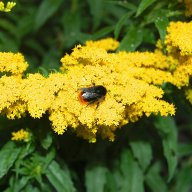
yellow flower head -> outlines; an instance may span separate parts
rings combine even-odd
[[[5,108],[9,108],[9,107],[20,99],[22,91],[21,83],[22,81],[21,77],[17,76],[7,76],[5,75],[0,78],[0,94],[1,92],[0,101],[0,112]]]
[[[192,105],[192,91],[191,87],[188,87],[185,91],[186,100],[187,98]]]
[[[9,53],[5,53],[4,51],[4,53],[0,52],[0,72],[11,72],[13,74],[20,74],[24,72],[27,68],[28,67],[28,63],[24,60],[24,56],[20,53],[15,54],[10,52]]]
[[[13,140],[20,140],[20,141],[28,138],[29,133],[23,129],[20,130],[16,132],[12,132],[12,136],[14,136],[10,139]]]
[[[19,76],[3,76],[0,80],[0,88],[3,94],[0,99],[1,113],[6,114],[8,118],[14,119],[16,117],[21,117],[27,111],[33,118],[40,118],[47,110],[50,114],[49,119],[55,132],[59,134],[63,134],[67,128],[71,128],[77,135],[89,140],[89,142],[95,142],[98,133],[104,138],[109,138],[112,142],[115,136],[114,131],[129,122],[134,122],[144,115],[148,116],[153,113],[155,114],[160,113],[165,116],[169,114],[174,115],[175,109],[173,105],[166,102],[161,99],[164,93],[163,90],[150,83],[160,84],[164,81],[172,82],[172,75],[169,70],[173,60],[171,57],[164,56],[161,51],[154,53],[146,52],[142,53],[138,52],[132,53],[121,52],[117,54],[113,53],[107,53],[106,48],[100,48],[96,47],[92,44],[91,46],[80,46],[75,47],[70,55],[65,55],[61,60],[63,69],[66,73],[52,73],[46,78],[40,74],[29,74],[27,78],[23,79]],[[98,85],[104,86],[107,91],[103,98],[96,98],[95,102],[90,102],[82,97],[82,92],[81,88],[89,88]]]
[[[174,106],[169,104],[161,99],[163,94],[163,90],[158,88],[153,85],[150,85],[139,76],[133,75],[132,70],[147,70],[149,65],[154,67],[156,63],[159,69],[169,68],[170,64],[166,62],[163,66],[158,56],[147,52],[143,54],[138,52],[134,53],[125,53],[125,52],[117,54],[107,53],[105,49],[90,47],[85,47],[77,46],[71,54],[72,55],[67,55],[62,58],[63,69],[67,69],[67,73],[62,76],[60,80],[63,82],[57,95],[49,110],[54,131],[62,135],[68,126],[72,128],[77,134],[77,135],[89,140],[91,142],[95,142],[97,133],[101,134],[103,138],[108,137],[112,142],[114,139],[114,132],[117,127],[120,127],[130,121],[134,122],[145,113],[148,117],[152,113],[156,114],[159,112],[166,117],[169,114],[173,115],[175,112]],[[92,87],[94,83],[96,85],[101,85],[105,87],[107,91],[105,98],[99,101],[101,103],[97,109],[97,102],[88,105],[84,105],[78,100],[79,88],[83,88]],[[160,83],[162,83],[166,77],[162,70]],[[158,74],[154,68],[154,73],[150,76]],[[149,76],[151,71],[147,72]],[[167,78],[172,75],[170,74]]]
[[[4,9],[4,3],[2,2],[0,2],[0,11],[3,11]]]
[[[167,29],[168,35],[166,36],[165,45],[171,45],[171,46],[176,48],[180,50],[180,54],[183,55],[192,55],[192,22],[186,23],[187,22],[183,22],[177,21],[179,22],[170,22],[170,24],[168,28]]]
[[[103,39],[95,41],[86,41],[86,47],[90,47],[103,48],[107,51],[115,51],[118,47],[120,43],[112,38],[105,38],[107,39]]]
[[[23,80],[22,84],[23,88],[23,91],[20,97],[23,102],[24,100],[27,104],[27,109],[31,116],[35,118],[39,118],[47,111],[51,104],[54,98],[54,91],[50,85],[49,84],[50,81],[49,81],[39,73],[35,73],[37,74],[29,74],[28,78]]]
[[[8,2],[6,6],[6,8],[4,8],[4,3],[2,2],[0,2],[0,11],[8,12],[12,11],[10,10],[17,4],[14,2]]]

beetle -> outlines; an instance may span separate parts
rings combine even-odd
[[[98,108],[100,103],[99,104],[99,100],[105,98],[107,91],[105,87],[101,85],[95,85],[95,84],[94,82],[92,87],[85,88],[81,88],[77,89],[81,92],[78,95],[79,101],[83,104],[87,104],[88,102],[88,105],[92,103],[93,103],[97,102],[97,106],[96,109]]]

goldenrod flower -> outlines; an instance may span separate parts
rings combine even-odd
[[[192,105],[192,88],[190,87],[186,89],[185,92],[186,100],[187,98]]]
[[[13,140],[20,140],[20,141],[28,138],[28,135],[29,133],[23,129],[20,130],[16,132],[12,132],[12,136],[14,136],[10,139]]]
[[[69,126],[77,135],[89,140],[89,142],[95,142],[97,134],[101,134],[102,138],[109,138],[112,142],[115,136],[114,132],[117,128],[122,126],[129,122],[134,122],[144,115],[148,116],[153,113],[155,114],[160,113],[165,116],[169,114],[174,115],[175,109],[173,105],[166,102],[161,99],[164,93],[163,90],[151,84],[161,84],[163,81],[174,82],[172,73],[168,71],[173,63],[177,66],[177,62],[170,56],[164,56],[160,50],[154,53],[146,52],[142,53],[138,52],[132,53],[121,52],[117,54],[113,53],[107,53],[106,48],[97,48],[93,44],[90,46],[77,46],[70,55],[66,55],[61,59],[62,65],[62,69],[65,70],[65,74],[59,73],[51,74],[46,78],[40,74],[30,74],[24,79],[17,75],[0,77],[0,88],[4,94],[0,99],[1,113],[6,114],[8,118],[14,119],[16,117],[20,118],[27,110],[33,118],[40,118],[47,110],[51,116],[49,118],[52,123],[53,130],[59,134],[63,134]],[[97,85],[101,85],[105,87],[107,91],[105,98],[99,100],[100,104],[97,109],[97,103],[88,104],[88,106],[81,103],[78,98],[79,88],[93,87],[93,84]]]
[[[15,54],[10,52],[9,53],[5,53],[4,51],[4,53],[0,52],[0,72],[11,72],[13,74],[18,74],[22,73],[27,69],[28,65],[28,63],[24,60],[24,56],[20,53]]]
[[[31,116],[35,118],[39,118],[47,111],[51,104],[54,98],[54,90],[50,89],[53,87],[50,87],[48,82],[47,79],[40,74],[38,73],[34,74],[29,74],[28,78],[23,80],[22,84],[23,88],[23,91],[20,97],[22,101],[26,102],[27,104],[27,109]]]
[[[20,99],[22,91],[22,86],[21,88],[22,81],[21,77],[17,76],[7,76],[5,75],[0,78],[0,94],[1,92],[0,101],[0,113],[4,108],[8,108]]]
[[[167,29],[168,34],[166,37],[165,44],[167,52],[167,56],[165,55],[161,58],[165,57],[165,63],[167,63],[168,61],[169,68],[165,69],[168,71],[161,72],[161,74],[165,73],[166,78],[163,78],[165,82],[169,82],[178,87],[179,89],[184,86],[188,86],[189,84],[189,79],[192,74],[192,42],[191,44],[192,34],[191,32],[192,28],[192,22],[187,23],[183,22],[170,22],[170,25]],[[159,51],[162,54],[160,43],[160,42],[157,44],[158,48],[155,52]],[[156,80],[160,80],[159,76]]]
[[[4,9],[4,3],[2,2],[0,2],[0,11],[3,11]]]
[[[91,142],[96,142],[96,133],[100,133],[104,139],[107,137],[113,141],[115,137],[113,133],[115,129],[131,121],[133,122],[139,120],[137,119],[145,114],[148,116],[152,113],[156,114],[159,112],[166,117],[169,114],[174,115],[175,111],[174,106],[169,104],[161,99],[164,90],[158,88],[153,85],[149,85],[144,79],[144,75],[136,76],[136,70],[148,71],[148,76],[159,81],[160,85],[165,80],[172,77],[170,72],[162,71],[160,69],[169,69],[171,63],[167,57],[163,58],[166,63],[160,63],[159,58],[156,54],[145,52],[147,53],[126,53],[124,52],[116,54],[107,53],[105,49],[103,49],[92,47],[81,47],[77,46],[74,50],[71,55],[64,56],[61,60],[63,65],[62,69],[68,69],[67,73],[63,77],[62,82],[64,82],[63,87],[59,92],[54,102],[50,108],[50,118],[55,132],[62,134],[69,125],[79,136],[81,136]],[[93,86],[93,83],[104,86],[107,90],[105,100],[102,100],[100,105],[96,110],[96,105],[92,104],[87,106],[80,103],[78,99],[78,89],[84,87],[89,87]],[[160,81],[157,76],[156,78],[157,73],[155,68],[156,64],[160,72],[162,72]],[[149,66],[154,67],[152,75]],[[134,76],[133,74],[132,70],[135,70]],[[168,77],[164,75],[168,73]],[[68,58],[70,63],[67,62]]]
[[[170,22],[170,24],[168,28],[167,29],[168,35],[166,36],[165,45],[170,45],[173,47],[175,47],[180,50],[180,54],[183,56],[184,55],[192,55],[192,41],[191,43],[192,37],[192,32],[191,34],[192,28],[192,22],[186,23],[187,22],[183,22],[177,21],[179,22]]]
[[[4,3],[2,2],[0,2],[0,11],[8,12],[12,11],[10,10],[17,4],[14,2],[8,2],[6,6],[6,8],[4,8]]]
[[[86,47],[90,47],[103,48],[107,51],[112,50],[110,51],[115,51],[118,47],[120,43],[112,38],[105,38],[107,39],[96,40],[98,41],[93,41],[89,40],[91,41],[86,41]]]

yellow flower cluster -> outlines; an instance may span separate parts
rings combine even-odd
[[[89,140],[91,142],[95,142],[97,134],[101,134],[102,138],[109,138],[112,142],[115,136],[114,131],[118,128],[129,122],[134,122],[144,115],[148,116],[153,113],[156,114],[160,112],[162,116],[174,115],[175,109],[173,105],[168,103],[161,99],[164,93],[162,89],[150,83],[160,84],[164,81],[171,82],[171,73],[169,70],[173,63],[177,64],[173,57],[164,56],[159,50],[154,53],[145,52],[143,53],[136,52],[132,53],[121,52],[117,54],[113,53],[108,53],[107,50],[115,44],[113,40],[109,39],[104,41],[107,45],[102,44],[102,48],[97,48],[97,41],[90,46],[80,46],[75,47],[70,55],[66,54],[61,60],[62,64],[62,69],[67,73],[52,73],[46,78],[39,74],[29,74],[24,80],[14,72],[10,77],[5,75],[0,78],[0,90],[3,94],[0,98],[0,112],[7,115],[7,117],[13,119],[16,117],[20,118],[27,111],[33,118],[40,118],[47,110],[50,114],[49,118],[52,123],[53,130],[59,134],[63,134],[69,126],[77,135]],[[97,102],[85,105],[79,101],[78,97],[81,92],[77,89],[82,88],[92,87],[94,83],[96,85],[101,85],[106,88],[107,93],[104,99],[99,100],[100,105],[97,109]]]
[[[13,74],[20,74],[24,72],[27,68],[28,67],[28,63],[24,60],[24,56],[20,53],[15,54],[10,52],[9,53],[5,53],[4,51],[4,53],[0,52],[0,72],[11,72]]]
[[[6,6],[6,8],[4,8],[4,3],[2,2],[0,2],[0,11],[6,12],[10,12],[11,10],[16,4],[15,2],[8,2]]]
[[[170,22],[170,24],[168,28],[167,29],[168,34],[166,37],[165,44],[167,52],[169,57],[173,57],[175,60],[175,62],[170,69],[172,73],[173,79],[171,83],[175,85],[179,88],[190,85],[189,84],[189,79],[192,74],[192,41],[191,43],[192,37],[192,32],[191,34],[192,28],[192,22],[187,23],[185,22]]]
[[[168,28],[167,29],[168,34],[166,37],[165,44],[167,45],[171,45],[171,46],[179,49],[182,56],[187,55],[192,55],[192,46],[191,42],[192,36],[192,22],[186,23],[187,22],[183,22],[177,21],[179,22],[170,22],[170,24]]]
[[[192,0],[178,0],[178,2],[182,2],[183,1],[185,3],[186,9],[185,15],[188,17],[190,17],[192,14]]]
[[[20,140],[20,141],[28,138],[28,132],[23,129],[20,130],[16,132],[12,132],[12,136],[14,136],[10,139],[13,140]]]
[[[105,38],[107,39],[102,39],[97,41],[93,41],[89,40],[91,41],[86,41],[86,47],[91,47],[102,48],[106,50],[107,51],[115,51],[118,47],[120,43],[112,38]]]
[[[159,112],[166,117],[169,114],[173,115],[175,112],[174,106],[161,100],[163,93],[162,89],[161,89],[149,84],[152,82],[162,84],[163,81],[171,81],[171,73],[163,70],[165,69],[169,69],[173,62],[177,62],[171,57],[164,56],[161,52],[155,53],[151,53],[147,52],[143,53],[136,52],[132,53],[121,52],[117,54],[111,53],[107,53],[106,49],[100,48],[93,46],[84,46],[86,47],[77,46],[70,55],[66,55],[61,59],[62,65],[61,70],[68,70],[65,76],[68,80],[66,82],[67,90],[59,92],[57,99],[58,102],[54,103],[51,107],[51,114],[50,119],[53,123],[54,130],[59,133],[62,134],[69,124],[77,133],[77,135],[81,136],[91,142],[95,142],[96,133],[100,133],[103,138],[109,137],[110,140],[114,140],[114,136],[113,131],[118,127],[120,127],[130,121],[135,122],[144,114],[148,116],[152,113],[156,114]],[[107,94],[104,101],[102,101],[98,109],[96,109],[96,104],[86,106],[81,104],[78,100],[77,93],[78,88],[90,87],[94,84],[104,86],[107,90]]]
[[[188,99],[191,104],[192,104],[192,88],[190,87],[188,87],[185,91],[186,99]]]

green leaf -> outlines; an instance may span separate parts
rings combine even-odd
[[[52,0],[43,0],[37,11],[37,14],[35,20],[34,29],[37,31],[51,16],[59,9],[61,4],[64,0],[56,0],[58,1]]]
[[[48,164],[49,166],[49,164],[55,157],[56,152],[54,147],[52,147],[47,154],[45,160],[46,161],[44,165],[43,164],[43,169],[45,169],[46,171]]]
[[[153,165],[148,171],[145,177],[145,181],[147,185],[148,185],[152,192],[168,192],[168,188],[165,182],[158,172],[156,170],[156,166]]]
[[[17,158],[21,150],[21,147],[17,147],[13,141],[10,141],[6,143],[3,147],[0,152],[1,161],[0,162],[0,178],[1,178],[9,171],[10,167],[12,167],[13,164]]]
[[[109,171],[108,169],[106,177],[107,181],[106,184],[107,182],[106,188],[105,186],[105,191],[116,192],[118,191],[117,184],[115,180],[114,175],[110,172]]]
[[[32,12],[29,14],[24,15],[18,19],[18,29],[19,37],[20,39],[24,37],[25,35],[30,33],[30,31],[32,31],[34,25],[35,15],[36,17],[36,12],[34,12],[36,11]]]
[[[88,166],[86,167],[85,174],[85,181],[86,191],[89,192],[102,192],[104,191],[104,187],[106,183],[106,175],[107,169],[103,165],[95,164],[97,165]]]
[[[124,176],[124,177],[122,180],[122,186],[121,191],[124,192],[124,191],[129,192],[144,192],[144,183],[143,185],[144,178],[143,173],[138,164],[137,161],[134,160],[132,155],[130,151],[128,150],[124,150],[121,155],[121,163],[120,167],[122,172]]]
[[[49,164],[48,169],[50,172],[46,174],[46,178],[47,177],[49,181],[57,191],[66,192],[71,192],[75,191],[75,189],[72,182],[71,178],[66,171],[62,170],[60,166],[56,161],[52,161],[50,165]]]
[[[128,137],[130,142],[129,143],[133,152],[134,158],[138,159],[140,165],[144,172],[150,164],[151,161],[153,156],[152,155],[152,148],[150,143],[146,140],[143,139],[141,135],[137,133],[138,134],[132,134],[130,133]]]
[[[14,25],[13,24],[12,22],[11,22],[7,19],[0,18],[0,23],[1,31],[3,29],[7,31],[9,31],[7,32],[11,34],[15,36],[14,37],[18,38],[19,34],[18,32],[18,28]]]
[[[10,51],[14,53],[17,53],[18,51],[18,44],[15,39],[16,38],[12,38],[8,33],[4,33],[0,31],[0,51],[4,52],[7,51],[5,52],[10,52]]]
[[[115,27],[114,36],[115,34],[115,39],[118,39],[119,34],[124,23],[127,19],[133,15],[134,11],[130,11],[132,12],[129,12],[122,16],[120,20],[118,22]]]
[[[130,52],[134,52],[138,46],[142,43],[143,38],[143,34],[141,29],[137,29],[133,28],[135,29],[131,29],[125,36],[121,42],[119,48],[118,46],[117,52],[122,51]]]
[[[192,168],[190,167],[186,167],[182,169],[181,169],[177,175],[176,182],[176,192],[186,192],[190,191],[190,189],[192,186]]]
[[[156,38],[154,33],[151,28],[143,28],[143,42],[150,43],[150,44],[154,44],[155,46],[156,42]]]
[[[93,34],[92,39],[92,40],[96,40],[102,38],[107,35],[113,31],[115,27],[113,26],[108,26],[106,27],[105,27]]]
[[[87,41],[91,39],[92,35],[91,34],[79,32],[77,35],[77,37],[76,37],[79,42],[83,44]]]
[[[105,3],[118,5],[126,8],[130,10],[133,10],[134,12],[138,9],[137,8],[134,4],[128,2],[116,1],[105,1]]]
[[[142,0],[142,1],[139,6],[137,10],[136,17],[137,17],[148,7],[153,3],[158,0]]]
[[[175,122],[173,118],[173,117],[168,116],[168,117],[157,116],[158,118],[156,122],[154,124],[156,128],[157,128],[162,139],[164,154],[168,163],[168,168],[169,172],[168,181],[169,182],[173,176],[177,165],[177,130]]]
[[[103,0],[87,0],[89,4],[91,13],[93,17],[93,30],[95,30],[100,25],[103,15]]]
[[[30,39],[32,38],[28,39],[24,42],[24,45],[30,48],[36,52],[38,52],[38,54],[42,55],[47,54],[46,51],[46,49],[45,51],[43,47],[39,42],[35,41],[33,40],[35,39]]]
[[[41,146],[45,149],[47,149],[51,146],[52,142],[52,132],[51,131],[48,131],[44,132],[44,136],[43,134],[39,135],[42,137],[40,138]]]
[[[41,192],[38,188],[34,186],[30,183],[28,183],[25,188],[25,190],[24,188],[22,192]]]
[[[179,156],[180,156],[183,157],[181,156],[191,155],[192,153],[192,143],[179,143],[178,146],[178,152]]]
[[[40,70],[41,68],[42,74],[44,77],[48,77],[49,73],[48,70],[43,67],[39,67]]]
[[[27,184],[30,178],[30,176],[22,176],[22,177],[14,182],[14,192],[21,192],[21,188],[22,190]]]
[[[154,21],[157,28],[159,32],[160,36],[162,42],[164,43],[165,37],[167,33],[166,30],[167,26],[168,28],[169,22],[168,18],[167,18],[165,13],[163,12],[165,11],[160,10],[156,10],[154,16]]]

